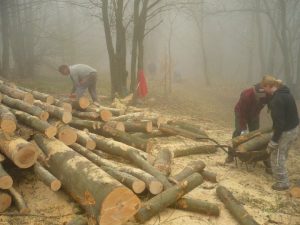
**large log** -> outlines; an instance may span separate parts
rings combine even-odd
[[[179,135],[188,138],[198,141],[200,141],[207,140],[207,136],[194,133],[190,131],[184,130],[184,129],[169,125],[165,124],[161,124],[159,128],[161,131],[170,135]]]
[[[300,198],[300,180],[298,180],[295,184],[290,190],[290,195],[295,198]]]
[[[12,110],[18,121],[23,123],[28,126],[44,134],[49,138],[53,137],[55,136],[57,132],[57,128],[56,127],[51,125],[45,121],[43,121],[34,116],[31,116],[31,115],[21,111],[13,110]]]
[[[9,97],[5,95],[4,94],[2,102],[9,107],[12,108],[28,113],[31,115],[35,116],[44,121],[46,121],[49,117],[49,113],[43,110],[39,107],[31,105],[23,101]]]
[[[12,200],[11,196],[7,193],[0,190],[0,213],[4,212],[5,211],[11,206]]]
[[[35,99],[36,99],[51,105],[52,104],[55,102],[55,98],[52,96],[48,94],[47,94],[37,91],[22,87],[18,87],[19,89],[32,94],[34,98]]]
[[[66,124],[68,124],[72,119],[72,114],[69,112],[65,112],[63,109],[56,106],[43,103],[40,101],[35,101],[34,104],[35,105],[39,107],[49,113],[50,115],[51,116],[60,120]]]
[[[192,212],[201,213],[205,214],[209,216],[216,216],[216,217],[220,215],[220,210],[218,206],[216,204],[210,203],[209,202],[198,199],[194,199],[186,197],[182,197],[184,198],[179,199],[176,203],[171,206],[172,208],[179,209]]]
[[[199,135],[208,137],[207,133],[202,129],[198,126],[187,122],[185,121],[180,121],[176,120],[178,121],[168,121],[167,124],[172,125],[174,125],[178,127],[189,131],[194,133],[199,134]]]
[[[168,189],[144,203],[140,210],[138,212],[135,217],[137,221],[143,223],[150,219],[152,217],[160,212],[167,207],[173,204],[178,200],[184,195],[192,190],[198,186],[203,182],[202,176],[194,172],[194,174],[190,176],[178,184]]]
[[[26,214],[30,213],[31,210],[28,207],[22,196],[15,188],[11,187],[10,189],[9,187],[9,191],[13,198],[13,201],[16,206],[21,214]]]
[[[8,174],[7,173],[4,169],[1,163],[0,164],[0,189],[8,189],[13,186],[13,181],[12,177]]]
[[[64,111],[67,112],[73,113],[72,112],[72,105],[69,103],[61,101],[62,100],[55,99],[54,104],[54,105],[58,107],[63,108]]]
[[[65,144],[68,145],[70,145],[76,142],[78,136],[77,135],[77,131],[73,128],[68,125],[65,124],[60,121],[52,120],[50,120],[50,124],[56,127],[57,128],[57,132],[56,137]]]
[[[225,206],[238,222],[242,225],[259,225],[253,218],[253,217],[248,214],[248,213],[244,208],[232,194],[232,193],[228,191],[225,187],[221,186],[220,186],[216,188],[217,195],[222,202],[223,202]]]
[[[102,110],[100,109],[105,110],[107,110],[111,112],[113,116],[119,116],[124,115],[125,111],[126,110],[121,109],[113,108],[102,106],[100,106],[99,109]]]
[[[142,121],[125,121],[124,124],[126,133],[127,132],[144,132],[148,133],[152,132],[152,121],[149,121],[146,120]]]
[[[73,111],[72,114],[74,116],[81,119],[88,120],[99,120],[100,118],[100,117],[99,113],[95,112],[85,112],[77,111]]]
[[[6,95],[10,96],[12,98],[21,100],[27,103],[32,105],[34,100],[34,98],[32,94],[25,92],[16,88],[13,88],[8,86],[4,84],[0,84],[0,92],[1,92]]]
[[[37,150],[33,144],[28,142],[21,138],[16,136],[9,136],[4,133],[0,130],[0,151],[4,154],[16,165],[20,168],[27,168],[33,165],[36,161],[38,154]]]
[[[248,152],[262,149],[266,147],[271,139],[272,135],[272,133],[263,133],[239,145],[236,149],[237,152]]]
[[[98,113],[99,117],[101,121],[105,122],[109,121],[112,117],[112,115],[111,111],[108,110],[101,107],[97,107],[92,105],[85,109],[86,112],[91,112]]]
[[[168,176],[170,174],[171,170],[171,166],[173,157],[171,152],[169,150],[165,149],[161,149],[158,153],[154,162],[154,168],[155,168],[166,176]]]
[[[200,173],[202,176],[204,180],[209,181],[213,183],[217,183],[218,182],[217,179],[217,174],[206,170],[201,171]]]
[[[184,147],[171,149],[170,151],[172,152],[174,158],[180,157],[197,154],[212,154],[217,152],[217,146],[215,145],[199,145],[198,143],[196,144],[190,144]]]
[[[9,109],[9,108],[1,104],[0,105],[0,128],[6,133],[13,133],[16,129],[16,123],[17,125],[16,119],[14,115]]]
[[[134,113],[131,113],[124,115],[113,118],[113,120],[118,121],[124,121],[122,122],[129,120],[138,121],[143,120],[147,120],[152,121],[153,125],[157,127],[161,127],[160,126],[163,122],[163,120],[159,115],[146,113],[142,112],[138,112]]]
[[[131,134],[134,136],[139,137],[137,138],[147,139],[161,137],[166,137],[170,135],[164,133],[159,130],[152,130],[152,132],[148,133],[139,132]]]
[[[203,161],[199,160],[195,161],[193,161],[188,164],[184,169],[175,175],[169,177],[169,180],[174,181],[172,182],[177,183],[183,180],[194,173],[199,173],[203,171],[205,167],[205,165]]]
[[[80,110],[84,110],[88,108],[90,104],[90,100],[87,97],[83,96],[77,99],[65,99],[65,103],[66,102],[71,104],[73,109]]]
[[[61,187],[61,182],[55,177],[39,163],[37,161],[34,165],[34,171],[38,178],[49,187],[50,187],[52,191],[58,191]]]
[[[89,134],[84,131],[79,130],[75,131],[77,132],[77,140],[76,142],[88,149],[90,150],[94,150],[96,147],[96,143],[89,135]]]
[[[92,221],[97,222],[102,225],[108,225],[123,224],[136,213],[140,206],[140,200],[134,195],[132,191],[122,185],[93,163],[68,147],[61,142],[54,139],[50,140],[45,138],[41,135],[35,135],[34,138],[36,142],[48,157],[49,171],[61,181],[64,188],[86,211]]]

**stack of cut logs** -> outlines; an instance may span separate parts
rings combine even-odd
[[[165,123],[157,114],[142,112],[124,114],[124,110],[106,107],[96,107],[90,104],[89,100],[83,97],[76,101],[63,101],[46,94],[17,86],[13,84],[1,81],[0,86],[1,99],[0,110],[0,173],[0,212],[6,211],[13,201],[19,212],[25,214],[31,212],[19,192],[14,188],[12,177],[6,172],[12,164],[21,169],[25,169],[31,167],[36,176],[54,191],[60,190],[61,185],[67,193],[85,209],[89,224],[122,224],[131,218],[135,218],[139,222],[144,222],[168,207],[208,214],[212,216],[219,216],[219,207],[215,204],[200,200],[183,196],[198,186],[205,180],[217,183],[216,174],[205,170],[205,164],[201,161],[193,161],[177,174],[170,176],[172,159],[193,154],[208,154],[217,152],[217,146],[201,142],[208,139],[206,133],[194,125],[178,121],[172,121]],[[151,153],[153,146],[152,138],[177,135],[196,140],[196,144],[190,145],[183,149],[161,149],[154,157]],[[253,219],[245,216],[245,210],[239,205],[225,188],[219,186],[217,193],[221,200],[238,212],[243,212],[236,215],[250,224]],[[68,224],[73,224],[86,217],[78,217]],[[145,201],[144,197],[146,192],[151,193],[151,198]]]

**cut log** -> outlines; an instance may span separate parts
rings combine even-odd
[[[112,113],[108,110],[106,109],[101,108],[103,107],[97,107],[92,105],[85,109],[86,112],[91,112],[98,113],[99,117],[101,121],[105,122],[109,121],[112,117]]]
[[[131,113],[124,115],[113,118],[113,120],[118,121],[124,121],[131,120],[135,121],[146,120],[152,121],[152,124],[157,127],[158,127],[163,123],[163,119],[158,115],[154,114],[149,114],[142,112],[138,112],[134,113]]]
[[[152,130],[152,132],[150,133],[144,133],[140,132],[134,133],[131,135],[138,137],[138,138],[147,139],[161,137],[166,137],[171,135],[169,135],[164,133],[159,130]]]
[[[89,135],[89,134],[84,131],[79,130],[75,131],[77,132],[77,140],[76,142],[88,149],[90,150],[94,150],[96,147],[96,143]]]
[[[81,119],[90,120],[99,120],[100,118],[99,113],[95,112],[87,112],[73,111],[72,114],[74,116]]]
[[[5,211],[11,206],[12,200],[11,196],[7,193],[0,190],[0,213],[4,212]]]
[[[61,101],[62,100],[55,99],[54,104],[54,105],[58,107],[63,108],[64,111],[67,112],[73,113],[72,112],[72,105],[69,103]]]
[[[73,109],[79,110],[83,110],[88,108],[90,104],[90,100],[87,97],[83,96],[75,100],[69,99],[67,99],[64,101],[71,104]]]
[[[40,101],[35,101],[34,104],[35,105],[39,107],[49,113],[51,116],[60,120],[66,124],[68,124],[72,119],[72,114],[69,112],[65,112],[63,109],[53,105],[45,104]]]
[[[239,145],[236,149],[236,151],[241,152],[248,152],[262,149],[266,147],[267,147],[268,144],[272,137],[272,133],[262,133],[264,134],[260,134],[252,139]]]
[[[169,180],[174,181],[172,182],[177,183],[183,180],[194,173],[200,173],[204,170],[205,166],[204,162],[200,160],[196,160],[198,161],[193,161],[188,164],[182,171],[175,175],[169,177]]]
[[[31,210],[28,207],[22,196],[15,188],[11,187],[10,189],[9,187],[9,191],[13,198],[13,201],[16,206],[21,214],[26,214],[30,213]]]
[[[180,157],[197,154],[212,154],[217,152],[217,146],[215,145],[199,145],[194,144],[196,145],[188,145],[184,148],[174,149],[170,150],[172,153],[174,158]]]
[[[179,135],[188,138],[198,141],[202,141],[207,140],[207,136],[202,135],[185,130],[184,129],[169,125],[165,124],[161,124],[159,128],[159,130],[170,135]]]
[[[0,151],[8,157],[14,164],[20,168],[27,168],[33,165],[36,161],[38,154],[37,150],[34,145],[19,137],[15,136],[11,137],[0,131]]]
[[[38,117],[41,120],[46,121],[49,117],[49,113],[43,110],[39,107],[31,105],[25,102],[18,99],[11,98],[5,95],[4,94],[2,102],[9,107],[12,108],[28,113],[31,115]]]
[[[34,98],[32,94],[25,92],[16,88],[13,88],[8,86],[4,84],[0,84],[0,92],[1,92],[6,95],[11,97],[12,98],[21,100],[27,103],[32,105],[34,100]]]
[[[0,164],[0,189],[8,189],[13,186],[13,181],[12,177],[8,174],[7,173],[4,169],[1,163]]]
[[[237,221],[242,225],[259,225],[253,218],[253,217],[249,215],[249,214],[244,208],[232,194],[232,193],[228,191],[225,187],[221,186],[220,186],[216,188],[217,195],[222,202],[223,202],[225,206]]]
[[[119,116],[124,115],[125,111],[126,110],[121,109],[113,108],[102,106],[98,107],[103,110],[107,110],[111,112],[113,116]]]
[[[170,188],[172,185],[168,180],[164,174],[159,171],[154,167],[147,161],[143,158],[142,158],[138,152],[138,151],[131,149],[128,150],[128,155],[132,162],[136,165],[141,169],[146,171],[147,172],[152,175],[163,184],[165,189]]]
[[[32,94],[34,98],[35,99],[36,99],[51,105],[54,103],[55,99],[54,97],[48,94],[47,94],[37,91],[22,87],[18,87],[19,89]]]
[[[294,186],[290,189],[290,195],[295,198],[300,198],[300,180],[296,182]]]
[[[167,207],[173,204],[178,200],[184,195],[192,190],[198,186],[203,182],[203,180],[200,174],[194,173],[194,174],[190,176],[181,182],[177,185],[171,187],[158,195],[157,195],[148,201],[144,203],[140,210],[137,213],[135,217],[136,218],[138,222],[143,223],[150,219],[152,217],[160,212]]]
[[[193,199],[185,197],[184,197],[180,199],[177,202],[171,206],[172,208],[179,209],[187,211],[205,214],[209,216],[214,216],[218,217],[220,214],[220,210],[218,206],[216,204],[210,203],[209,202],[198,199]]]
[[[39,163],[37,161],[34,165],[34,171],[38,178],[49,187],[50,187],[52,191],[58,191],[61,187],[61,182],[55,177]]]
[[[159,151],[154,162],[154,168],[155,168],[166,176],[170,176],[169,175],[171,171],[171,169],[172,159],[173,159],[172,154],[169,150],[165,149],[163,149]]]
[[[12,110],[17,119],[17,120],[34,129],[44,134],[49,138],[53,137],[55,136],[57,132],[57,128],[56,127],[51,125],[45,121],[43,121],[34,116],[32,116],[24,112],[15,110]]]
[[[4,161],[6,159],[4,155],[0,153],[0,163]]]
[[[77,216],[74,218],[65,225],[88,225],[88,221],[85,217],[81,216]]]
[[[0,105],[0,128],[6,133],[13,133],[16,129],[16,123],[17,125],[16,119],[14,115],[9,109],[9,108],[1,104]]]
[[[152,121],[125,121],[124,124],[126,133],[127,132],[144,132],[148,133],[152,132]]]
[[[52,120],[51,119],[50,124],[56,127],[57,128],[57,132],[56,137],[65,144],[68,145],[70,145],[76,142],[77,138],[77,131],[73,128],[61,122],[61,121]]]
[[[109,167],[103,166],[101,168],[110,175],[123,184],[127,187],[134,191],[137,194],[143,193],[146,187],[145,182],[142,181],[131,175],[127,173],[116,170]]]
[[[178,127],[199,135],[208,137],[207,133],[202,129],[198,126],[187,122],[185,121],[168,121],[167,124],[172,125],[174,125]]]
[[[122,185],[93,163],[68,147],[58,140],[45,138],[41,135],[37,134],[34,138],[36,142],[48,157],[49,171],[61,181],[64,188],[86,211],[91,220],[102,225],[118,225],[124,223],[136,213],[140,206],[140,201],[132,191]]]
[[[209,181],[213,183],[217,183],[218,182],[217,179],[217,174],[206,170],[204,170],[200,172],[204,180]]]

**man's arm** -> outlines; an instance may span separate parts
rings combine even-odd
[[[246,97],[245,93],[242,93],[239,100],[239,119],[240,129],[243,130],[247,130],[247,126],[246,113],[248,101],[247,95]]]
[[[273,134],[272,141],[278,143],[279,140],[283,132],[285,125],[285,111],[284,113],[285,108],[284,103],[278,99],[276,101],[272,103],[271,108],[271,114],[273,122],[273,128],[274,132]]]

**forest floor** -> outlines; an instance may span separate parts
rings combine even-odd
[[[220,184],[228,188],[256,220],[260,224],[300,225],[300,199],[291,198],[287,192],[276,192],[271,189],[273,178],[265,172],[263,164],[259,162],[255,168],[246,169],[245,165],[223,164],[227,154],[220,150],[215,154],[183,157],[175,159],[172,166],[172,174],[177,173],[193,160],[201,160],[205,162],[208,170],[217,173],[219,183],[215,184],[206,182],[188,194],[194,198],[202,199],[220,205],[221,215],[217,218],[210,216],[171,209],[167,209],[147,222],[146,225],[156,225],[160,224],[171,225],[178,225],[185,224],[194,225],[198,224],[203,225],[209,224],[216,225],[233,225],[238,224],[218,199],[216,195],[216,187]],[[241,90],[247,86],[237,84],[233,86],[222,84],[210,88],[200,84],[183,81],[173,86],[173,92],[166,97],[159,81],[149,81],[150,95],[141,106],[149,110],[160,113],[167,118],[185,120],[198,124],[213,138],[222,144],[226,144],[230,141],[233,128],[233,109]],[[28,217],[6,216],[0,216],[0,225],[9,224],[15,225],[19,224],[40,225],[62,224],[72,218],[79,209],[63,191],[52,192],[33,175],[32,171],[30,169],[21,171],[13,171],[18,178],[15,182],[16,187],[23,195],[34,215]],[[51,79],[37,79],[34,84],[30,81],[24,80],[17,82],[21,85],[54,94],[65,94],[70,88],[70,80],[57,80]],[[297,142],[291,149],[287,165],[291,182],[300,179],[300,137]],[[179,144],[184,139],[161,138],[157,143],[157,148]],[[271,123],[269,116],[264,109],[262,113],[261,126],[265,127]],[[99,85],[100,95],[108,95],[108,87],[106,82],[102,82]],[[128,221],[128,225],[138,224],[133,221]]]

